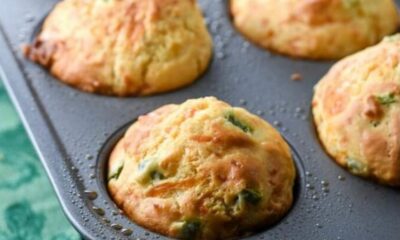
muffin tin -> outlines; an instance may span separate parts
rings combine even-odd
[[[244,239],[399,239],[398,227],[400,223],[400,191],[382,186],[351,175],[330,160],[319,143],[313,126],[310,105],[314,85],[334,63],[297,60],[267,52],[246,40],[232,26],[228,10],[228,1],[199,0],[207,19],[208,26],[214,40],[214,58],[207,72],[191,86],[173,92],[147,97],[116,98],[89,94],[69,87],[51,77],[47,71],[22,57],[20,45],[31,41],[40,28],[42,22],[57,0],[3,0],[0,9],[0,56],[1,75],[47,172],[67,216],[85,239],[164,239],[164,237],[137,226],[123,215],[110,199],[105,186],[104,168],[110,150],[129,124],[137,117],[167,103],[181,103],[187,99],[205,96],[215,96],[233,105],[245,107],[276,126],[291,145],[298,172],[295,203],[287,216],[275,225]],[[299,81],[290,80],[293,73],[300,73],[303,79]]]

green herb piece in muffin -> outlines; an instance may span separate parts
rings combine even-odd
[[[357,160],[350,158],[348,158],[347,161],[347,166],[350,172],[357,175],[368,175],[368,169],[367,165]]]
[[[153,170],[150,174],[151,179],[155,181],[157,181],[165,179],[165,177],[160,171],[156,170],[154,172]]]
[[[239,194],[239,202],[241,198],[243,200],[247,203],[251,203],[250,204],[254,205],[258,204],[261,200],[262,198],[261,194],[257,191],[252,189],[243,189]]]
[[[251,133],[253,132],[253,128],[249,125],[243,121],[238,119],[233,112],[229,112],[225,114],[225,119],[229,122],[235,126],[239,128],[243,131],[247,133]]]
[[[196,236],[200,233],[201,229],[201,221],[198,219],[194,219],[190,220],[187,220],[183,222],[181,229],[180,236],[184,239],[196,239]]]
[[[124,165],[123,163],[113,171],[110,172],[108,177],[108,181],[112,180],[113,179],[117,180],[119,177],[123,169]]]
[[[158,162],[155,158],[148,158],[146,159],[141,161],[138,166],[139,172],[138,170],[137,176],[136,178],[139,183],[146,184],[154,181],[158,181],[164,179],[165,177],[161,170],[160,170]]]
[[[351,10],[357,9],[360,5],[360,1],[358,0],[342,0],[342,2],[345,8]]]
[[[398,101],[396,99],[394,93],[388,93],[390,94],[380,96],[376,96],[376,98],[380,104],[385,105],[389,105]]]

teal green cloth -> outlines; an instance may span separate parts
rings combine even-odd
[[[67,220],[64,214],[41,164],[10,101],[0,79],[0,240],[40,240],[44,239],[55,240],[71,240],[80,239],[79,235],[73,228]]]

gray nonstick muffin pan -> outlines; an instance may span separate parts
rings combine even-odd
[[[310,111],[310,103],[315,83],[324,75],[334,62],[323,62],[296,60],[265,51],[246,40],[233,28],[227,7],[228,1],[200,0],[210,30],[214,39],[214,57],[207,73],[191,86],[172,92],[149,97],[116,98],[89,94],[69,87],[53,78],[41,67],[23,58],[20,45],[31,41],[40,28],[43,20],[57,1],[53,0],[1,0],[0,11],[0,53],[1,75],[53,185],[64,210],[71,222],[85,239],[164,239],[164,237],[146,230],[130,221],[115,206],[108,194],[105,185],[104,169],[109,152],[115,142],[120,138],[127,126],[139,116],[165,104],[182,102],[187,99],[205,96],[215,96],[234,105],[245,107],[276,126],[292,147],[297,166],[298,176],[295,192],[295,203],[286,217],[276,224],[244,239],[310,239],[325,240],[354,239],[371,240],[376,239],[395,240],[400,239],[400,191],[373,183],[351,175],[334,163],[323,150],[316,136]],[[292,73],[301,73],[303,80],[291,81]]]

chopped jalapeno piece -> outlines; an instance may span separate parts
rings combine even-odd
[[[148,158],[141,161],[138,166],[137,178],[138,182],[143,183],[141,184],[146,184],[152,181],[158,181],[164,179],[165,177],[160,168],[158,164],[158,162],[156,158]]]
[[[201,224],[200,220],[196,220],[187,220],[183,223],[180,234],[183,239],[195,239],[196,237],[199,233],[201,228]]]
[[[153,159],[147,159],[143,160],[139,163],[138,168],[141,172],[142,171],[147,167],[148,167],[152,160]]]
[[[394,93],[389,93],[389,94],[381,96],[376,96],[376,98],[380,104],[385,105],[389,105],[398,101],[395,98],[395,97]]]
[[[348,158],[347,161],[347,166],[351,173],[358,175],[364,175],[368,174],[368,167],[363,163],[357,160],[350,158]]]
[[[233,112],[230,112],[225,115],[225,119],[235,126],[239,128],[243,131],[247,133],[252,133],[254,129],[247,124],[240,120],[235,116]]]
[[[380,122],[376,121],[374,121],[373,120],[372,125],[375,127],[379,126]]]
[[[108,182],[109,181],[112,179],[116,179],[116,181],[119,177],[123,169],[124,165],[123,164],[117,168],[116,171],[112,172],[110,172],[110,174],[108,178]]]
[[[154,171],[150,173],[151,179],[154,180],[161,180],[165,178],[163,174],[161,172],[157,171]]]
[[[250,189],[244,189],[240,192],[239,197],[239,202],[242,198],[245,202],[247,202],[254,205],[258,204],[261,201],[262,197],[260,193],[258,191]]]
[[[342,2],[345,8],[349,9],[353,9],[359,6],[360,3],[359,0],[342,0]]]

